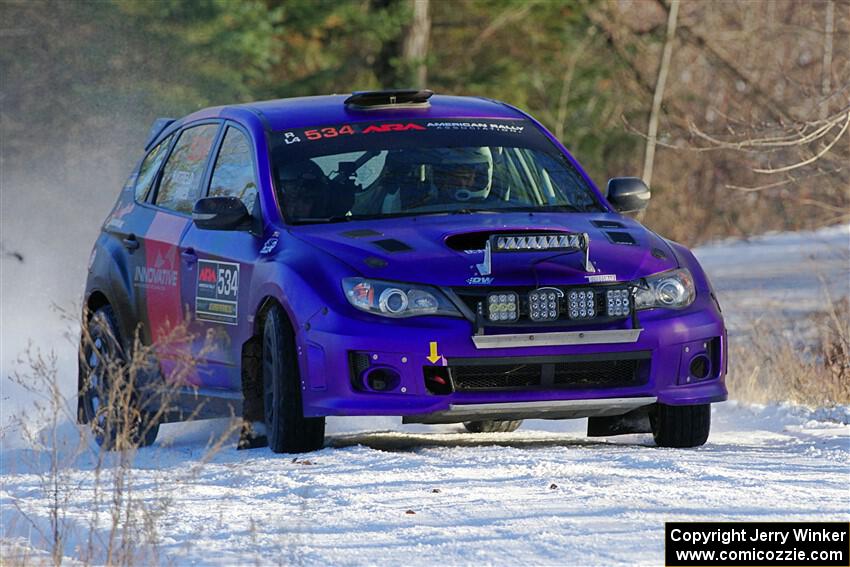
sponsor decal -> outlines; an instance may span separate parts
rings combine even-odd
[[[130,201],[125,205],[121,207],[116,207],[109,216],[104,224],[105,228],[111,228],[119,230],[124,226],[125,222],[124,217],[132,211],[134,207],[134,202]]]
[[[464,130],[487,131],[494,131],[512,133],[520,133],[524,130],[524,126],[510,124],[496,123],[472,122],[462,122],[445,121],[441,122],[431,122],[427,123],[427,127],[439,130]]]
[[[616,282],[618,277],[614,274],[599,274],[597,275],[592,275],[584,276],[588,281],[589,283],[606,282]]]
[[[196,319],[232,325],[237,325],[238,309],[238,296],[240,265],[235,263],[201,260],[198,264],[198,273],[195,308]]]
[[[164,255],[161,250],[157,251],[153,265],[136,266],[134,273],[134,284],[139,287],[144,288],[163,289],[176,287],[178,282],[178,273],[175,267],[177,250],[175,246],[168,246]]]
[[[355,124],[346,124],[339,127],[328,127],[304,130],[303,135],[306,139],[312,141],[339,137],[348,135],[361,134],[387,133],[391,132],[420,131],[428,130],[425,126],[409,122],[407,123],[383,123],[363,125]],[[294,132],[288,132],[284,134],[284,141],[288,144],[294,143],[301,140]]]
[[[397,132],[402,131],[417,130],[421,131],[426,130],[426,127],[412,123],[403,124],[399,123],[387,123],[389,124],[371,125],[367,127],[363,130],[363,134],[376,133]]]
[[[263,255],[271,253],[276,247],[279,241],[279,232],[275,231],[272,235],[264,244],[260,251],[260,254]]]
[[[473,276],[466,279],[466,283],[470,285],[488,285],[494,282],[494,277]]]
[[[301,142],[301,138],[297,136],[294,132],[285,132],[284,135],[284,140],[287,145]]]

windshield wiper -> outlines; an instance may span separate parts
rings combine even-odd
[[[586,212],[572,205],[564,204],[557,204],[555,205],[536,206],[518,207],[512,207],[501,209],[501,211],[512,212],[541,212],[550,211],[573,212]]]
[[[294,220],[294,224],[326,223],[330,223],[345,222],[353,220],[353,217],[349,215],[336,215],[338,216],[320,217],[302,217]]]

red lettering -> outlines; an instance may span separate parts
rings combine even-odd
[[[384,133],[396,131],[420,130],[425,130],[427,129],[423,126],[411,123],[406,124],[396,123],[388,123],[390,124],[372,125],[366,127],[363,131],[364,134],[373,133],[373,132]]]
[[[217,279],[216,273],[214,269],[209,267],[205,267],[200,271],[199,276],[199,280],[208,283],[215,283]]]

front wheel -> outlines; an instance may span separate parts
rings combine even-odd
[[[274,453],[302,453],[320,449],[324,443],[325,417],[309,418],[304,417],[301,391],[301,379],[298,365],[294,333],[283,312],[278,306],[274,306],[267,313],[263,330],[262,363],[263,385],[263,406],[269,446]]]
[[[710,404],[685,406],[670,406],[658,403],[649,413],[651,428],[656,444],[661,447],[684,448],[700,446],[706,442],[709,434],[711,417]]]
[[[83,422],[90,424],[97,443],[105,449],[112,450],[148,446],[155,441],[159,428],[158,421],[141,407],[138,393],[135,389],[120,340],[113,310],[109,305],[96,310],[88,321],[81,344],[80,355],[80,398]]]
[[[467,431],[471,433],[493,433],[498,432],[509,433],[518,429],[522,423],[522,420],[482,420],[465,422],[463,424]]]

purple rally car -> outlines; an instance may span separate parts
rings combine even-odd
[[[244,417],[243,446],[269,445],[274,452],[303,452],[323,447],[325,416],[402,416],[406,423],[463,423],[470,432],[513,431],[523,418],[589,418],[589,436],[650,431],[660,446],[686,447],[704,444],[710,428],[710,403],[725,400],[726,334],[719,305],[706,275],[689,249],[656,235],[623,213],[645,208],[651,192],[638,178],[614,178],[601,192],[561,144],[534,119],[508,104],[483,98],[440,96],[410,89],[300,98],[205,109],[178,120],[159,119],[152,128],[144,157],[129,178],[93,249],[85,295],[87,339],[81,345],[79,418],[94,425],[100,443],[109,443],[109,379],[103,363],[108,356],[128,359],[135,336],[156,348],[155,371],[137,374],[139,392],[167,384],[175,394],[160,408],[155,395],[133,395],[138,416],[134,442],[147,445],[155,439],[159,422],[236,415]],[[188,340],[167,341],[178,325],[191,331]]]

